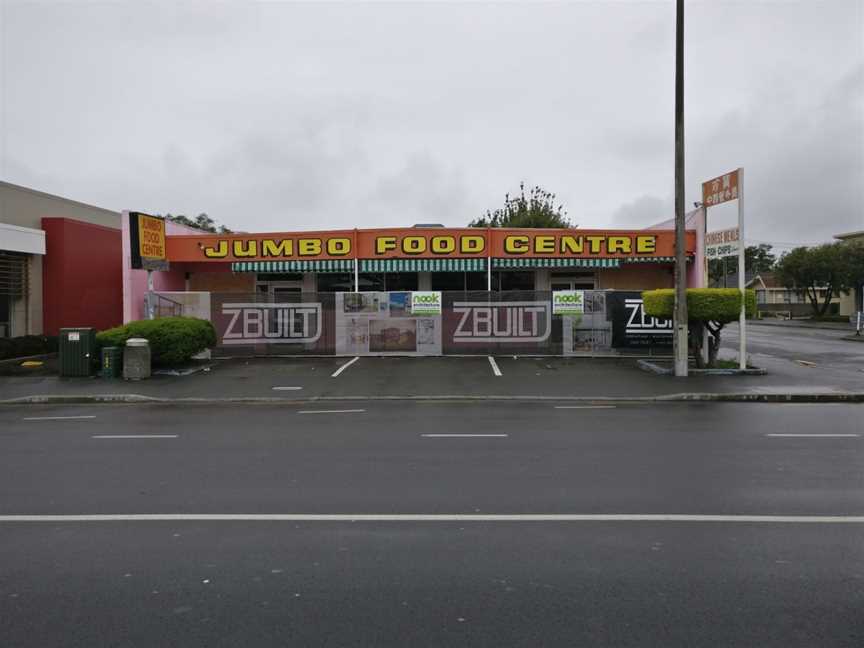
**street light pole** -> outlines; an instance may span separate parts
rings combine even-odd
[[[684,0],[677,0],[676,7],[675,98],[675,274],[675,302],[673,344],[674,348],[674,376],[684,377],[688,376],[688,321],[686,295],[686,259],[684,163]]]

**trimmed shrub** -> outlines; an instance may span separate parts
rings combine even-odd
[[[122,326],[102,331],[97,334],[98,347],[123,346],[129,338],[143,338],[149,341],[151,350],[153,365],[174,365],[188,361],[192,356],[216,344],[216,333],[210,321],[188,317],[167,317],[150,320],[134,321]]]
[[[733,288],[707,288],[705,289],[686,289],[687,296],[688,318],[691,322],[700,322],[709,321],[723,324],[738,320],[740,312],[741,302],[740,290]],[[673,318],[675,289],[660,289],[642,292],[644,310],[646,314],[665,319]],[[753,318],[756,313],[756,301],[755,290],[745,290],[746,300],[746,315]]]
[[[43,336],[30,335],[11,338],[0,338],[0,360],[52,353],[58,351],[58,338],[55,336]]]
[[[740,316],[742,293],[736,288],[710,289],[687,289],[688,324],[690,331],[689,339],[697,367],[703,367],[702,348],[703,328],[710,332],[707,367],[716,366],[722,330],[725,324],[738,320]],[[642,292],[643,310],[648,315],[665,319],[673,318],[675,294],[674,289],[660,289]],[[756,313],[756,298],[754,290],[744,290],[745,311],[746,317],[754,317]]]

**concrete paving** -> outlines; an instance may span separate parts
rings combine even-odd
[[[186,376],[158,376],[139,382],[93,378],[62,379],[55,377],[0,377],[0,401],[42,395],[73,396],[134,394],[167,399],[275,398],[284,400],[326,398],[483,396],[544,398],[652,398],[684,393],[804,394],[838,394],[864,392],[864,374],[853,365],[837,370],[817,370],[790,361],[764,357],[770,373],[766,376],[695,376],[684,380],[650,374],[639,369],[633,359],[543,358],[500,356],[494,359],[500,375],[496,375],[488,357],[388,358],[362,357],[334,377],[335,372],[351,358],[265,358],[214,362],[212,371]]]
[[[575,646],[860,646],[864,641],[864,524],[841,522],[864,514],[864,405],[674,404],[559,410],[554,403],[374,403],[360,407],[135,405],[11,406],[0,409],[0,635],[9,646],[406,646]],[[722,514],[724,521],[451,521],[447,522],[387,521],[195,521],[182,516],[197,513],[449,513]],[[3,515],[178,513],[161,521],[10,521]],[[737,521],[741,515],[826,515],[836,522],[797,523]]]

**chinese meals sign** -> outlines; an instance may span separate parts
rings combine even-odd
[[[707,259],[714,259],[729,256],[737,255],[739,251],[739,229],[736,227],[723,230],[707,233],[705,241],[705,254]]]

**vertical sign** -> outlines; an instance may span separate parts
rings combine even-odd
[[[702,188],[703,204],[707,211],[707,207],[714,206],[732,200],[738,200],[738,270],[739,288],[742,298],[739,320],[740,329],[739,334],[739,369],[746,369],[746,301],[744,297],[746,269],[745,264],[745,250],[743,196],[743,169],[739,168],[733,171],[703,183]]]
[[[737,199],[740,191],[739,186],[739,170],[736,170],[703,183],[702,188],[702,192],[703,204],[707,207],[715,206],[725,202]]]
[[[161,270],[168,270],[169,264],[166,255],[165,223],[163,218],[136,212],[129,212],[131,264],[132,269]]]

